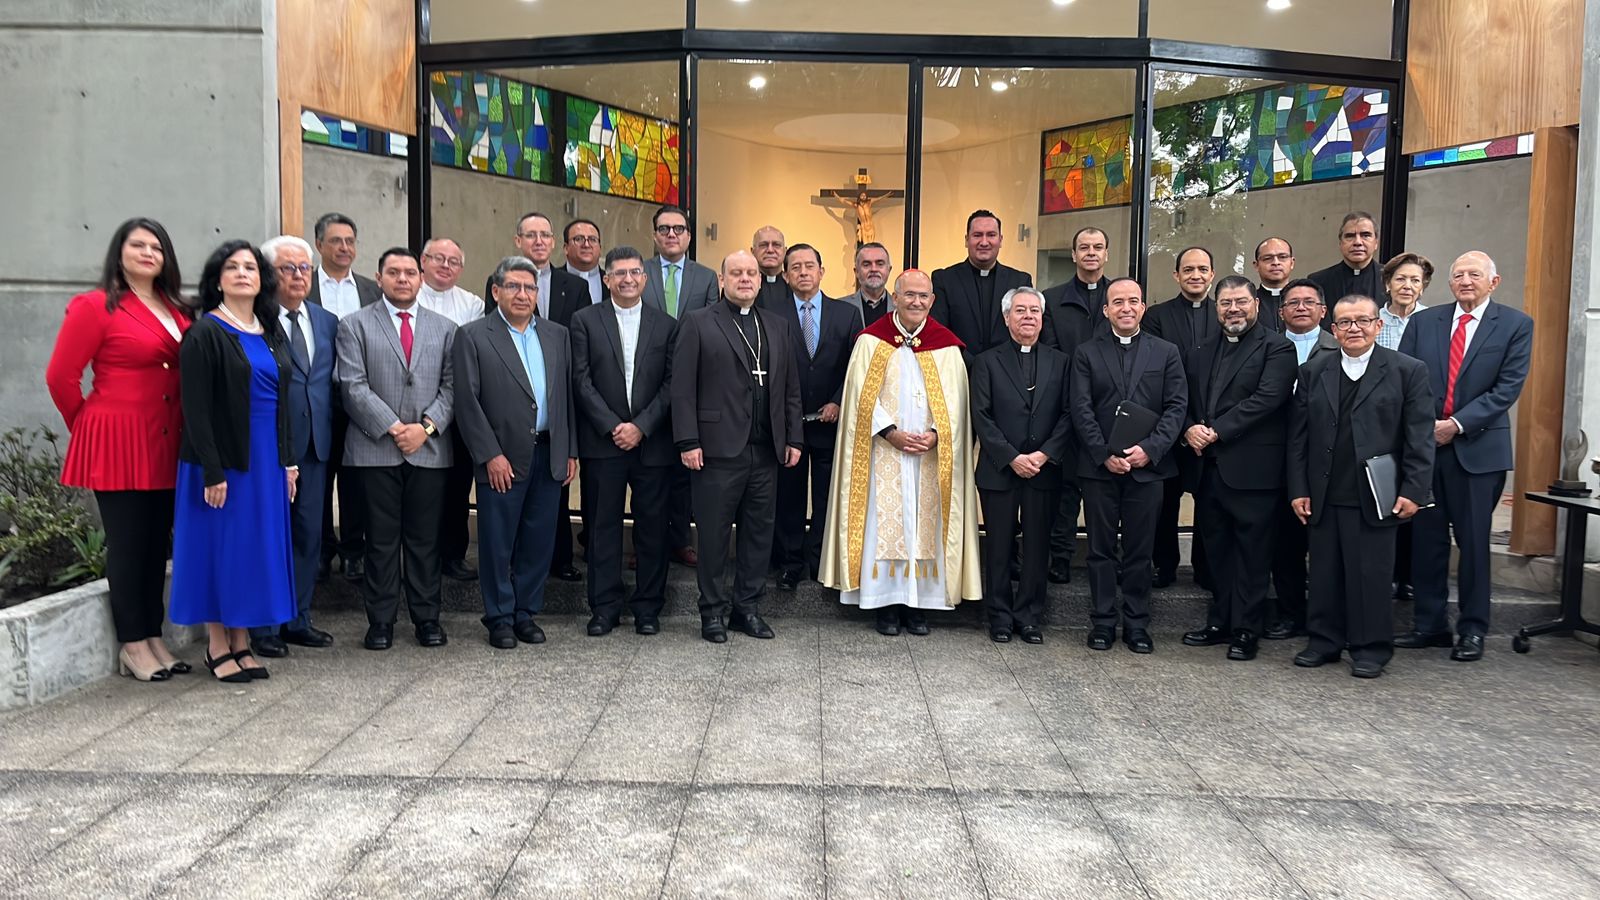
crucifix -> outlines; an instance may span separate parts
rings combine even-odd
[[[875,203],[888,199],[904,198],[904,190],[870,189],[872,181],[866,168],[860,168],[854,177],[855,189],[822,188],[817,199],[841,201],[856,212],[856,240],[857,248],[876,240],[875,227],[872,208]]]

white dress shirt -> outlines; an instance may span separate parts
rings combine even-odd
[[[290,310],[281,306],[279,308],[280,321],[286,338],[292,347],[292,332],[296,327],[300,330],[305,342],[308,366],[315,360],[315,344],[311,327],[310,316],[303,303],[298,310],[298,325],[290,317]]]
[[[1341,367],[1346,375],[1350,380],[1358,382],[1362,377],[1367,369],[1376,344],[1358,357],[1352,357],[1345,353],[1341,352]]]
[[[536,306],[536,315],[548,319],[550,307],[552,302],[551,291],[551,266],[547,264],[542,268],[538,269],[536,277],[537,281],[538,299]]]
[[[635,359],[642,313],[642,303],[636,303],[632,308],[625,308],[618,305],[613,300],[612,305],[617,318],[623,357],[623,367],[625,379],[625,388],[630,409],[633,403],[632,392],[634,383]]]
[[[341,279],[335,280],[319,265],[317,269],[321,304],[340,319],[358,311],[361,307],[359,292],[354,276],[349,272]]]
[[[567,272],[583,279],[588,285],[591,304],[599,303],[603,298],[603,292],[601,272],[598,266],[590,270],[586,271],[575,269],[570,264],[565,267]]]
[[[1450,338],[1453,342],[1454,333],[1464,314],[1470,316],[1466,323],[1465,349],[1469,349],[1473,339],[1483,317],[1487,312],[1487,308],[1493,298],[1489,298],[1469,312],[1461,307],[1460,303],[1455,304],[1452,319],[1450,325]]]
[[[476,295],[456,285],[447,291],[438,291],[424,283],[417,296],[417,304],[432,311],[440,313],[459,327],[484,316],[484,301]]]
[[[402,323],[399,313],[407,313],[410,317],[411,326],[414,340],[417,331],[418,305],[414,303],[409,309],[402,310],[396,307],[386,295],[382,301],[392,325],[395,329],[397,336],[401,333]]]

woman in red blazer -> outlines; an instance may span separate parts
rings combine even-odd
[[[174,514],[174,493],[182,419],[179,392],[178,348],[191,320],[180,293],[181,280],[174,250],[165,228],[151,219],[135,218],[123,223],[112,238],[97,289],[72,298],[46,373],[47,387],[71,434],[61,478],[61,483],[94,491],[106,532],[107,570],[122,673],[146,681],[161,681],[192,668],[175,659],[162,640],[163,592]],[[93,384],[86,398],[81,387],[85,367],[93,365]]]

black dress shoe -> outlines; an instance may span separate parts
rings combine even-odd
[[[924,613],[918,610],[911,610],[905,614],[905,632],[914,636],[927,636],[930,632],[930,626]]]
[[[1011,629],[1007,628],[991,628],[991,639],[997,643],[1007,643],[1011,641],[1013,636]]]
[[[322,583],[328,579],[331,573],[331,560],[324,559],[319,562],[315,575],[315,582]]]
[[[1447,632],[1430,633],[1415,631],[1409,631],[1393,636],[1393,646],[1402,649],[1447,648],[1452,647],[1452,636]]]
[[[550,575],[558,579],[569,582],[576,582],[582,580],[582,573],[574,566],[568,563],[568,565],[552,568]]]
[[[1480,635],[1462,635],[1456,643],[1450,655],[1451,659],[1455,661],[1474,662],[1482,659],[1484,648],[1484,638]]]
[[[255,656],[270,658],[280,658],[288,656],[288,647],[280,636],[269,635],[257,638],[251,637],[251,647]]]
[[[588,636],[602,636],[611,632],[617,623],[613,620],[597,615],[593,615],[587,623],[586,630]]]
[[[1306,635],[1304,624],[1297,623],[1292,620],[1285,619],[1274,623],[1263,633],[1262,637],[1267,640],[1285,640]]]
[[[1294,655],[1293,662],[1296,667],[1313,668],[1338,661],[1341,655],[1337,653],[1327,654],[1308,648]]]
[[[1047,576],[1049,583],[1056,584],[1067,584],[1071,582],[1071,572],[1070,565],[1066,564],[1053,565],[1049,568]]]
[[[1226,656],[1228,660],[1239,661],[1248,661],[1256,658],[1258,650],[1258,639],[1256,633],[1246,630],[1234,631]]]
[[[770,639],[774,637],[774,632],[757,613],[741,614],[736,613],[728,622],[729,627],[739,630],[753,638],[764,639]]]
[[[1169,570],[1157,570],[1152,581],[1152,586],[1156,588],[1166,588],[1176,583],[1176,572]]]
[[[1124,642],[1133,653],[1140,654],[1149,654],[1153,652],[1153,642],[1147,631],[1143,629],[1137,629],[1125,633]]]
[[[517,641],[514,631],[510,625],[501,623],[491,627],[487,642],[496,649],[512,649],[516,647]]]
[[[365,568],[364,561],[361,557],[356,557],[342,560],[341,568],[343,577],[348,581],[361,581],[364,577]]]
[[[393,626],[386,624],[370,624],[362,644],[367,650],[382,651],[391,649],[393,636]]]
[[[901,634],[901,620],[897,610],[893,607],[888,607],[889,613],[885,614],[881,613],[877,616],[875,628],[878,633],[885,636],[897,636]]]
[[[1415,594],[1413,586],[1411,584],[1400,582],[1394,583],[1393,599],[1398,601],[1411,602],[1415,600]]]
[[[660,631],[660,627],[658,619],[652,617],[648,618],[635,617],[634,624],[634,629],[637,634],[644,635],[657,635]]]
[[[541,627],[532,618],[515,623],[513,627],[515,637],[521,642],[531,644],[543,644],[546,640],[546,636]]]
[[[1208,625],[1203,628],[1187,632],[1182,636],[1182,643],[1188,646],[1209,646],[1228,643],[1230,639],[1228,634],[1219,626]]]
[[[1039,626],[1033,625],[1024,625],[1017,630],[1020,637],[1025,643],[1032,644],[1042,644],[1043,640],[1043,635],[1042,630]]]
[[[438,620],[421,622],[415,627],[416,638],[419,644],[424,647],[440,647],[446,645],[448,641],[447,635]]]
[[[780,573],[776,580],[776,586],[779,591],[792,592],[796,590],[800,579],[799,574],[785,571]]]
[[[325,648],[333,645],[334,639],[330,633],[311,627],[303,629],[293,630],[285,630],[280,634],[284,643],[313,648]]]
[[[470,581],[477,580],[479,576],[478,570],[467,565],[464,560],[450,560],[442,563],[441,572],[443,576],[460,581]]]
[[[704,640],[715,643],[725,643],[728,637],[725,619],[721,617],[702,617],[701,635]]]
[[[1350,673],[1355,678],[1372,679],[1380,677],[1384,671],[1384,666],[1376,662],[1367,660],[1360,660],[1351,662]]]
[[[1087,640],[1087,645],[1090,649],[1100,651],[1110,651],[1115,640],[1115,628],[1097,627],[1090,630]]]

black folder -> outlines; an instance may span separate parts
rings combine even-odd
[[[1376,505],[1376,512],[1381,520],[1395,517],[1393,510],[1399,497],[1399,479],[1400,475],[1396,461],[1392,454],[1383,454],[1365,460],[1364,465],[1369,486]]]
[[[1159,414],[1141,405],[1128,400],[1122,400],[1115,409],[1113,422],[1107,440],[1107,445],[1112,455],[1123,456],[1125,450],[1144,440],[1150,436],[1160,419]]]

